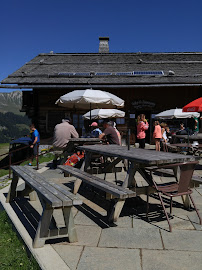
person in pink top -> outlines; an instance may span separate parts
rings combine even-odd
[[[139,148],[140,148],[144,149],[145,147],[145,139],[146,135],[145,130],[147,130],[149,126],[149,125],[146,119],[145,120],[145,116],[144,114],[140,114],[137,119],[137,137],[139,144]]]
[[[154,123],[155,127],[153,134],[153,137],[155,140],[156,151],[160,151],[160,140],[162,137],[161,126],[159,125],[159,121],[155,121]]]

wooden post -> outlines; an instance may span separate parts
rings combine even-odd
[[[11,176],[11,153],[9,153],[9,179]]]
[[[37,143],[37,171],[39,168],[39,159],[38,161],[39,157],[39,143]]]
[[[77,237],[76,229],[74,224],[74,220],[72,212],[72,206],[68,207],[64,207],[63,209],[63,213],[66,227],[67,227],[69,241],[70,243],[75,242],[79,241],[78,240]]]
[[[18,175],[13,172],[13,177],[10,187],[6,200],[7,203],[12,201],[16,195],[16,189],[18,182],[19,178]]]

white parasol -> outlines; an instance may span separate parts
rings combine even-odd
[[[120,110],[114,109],[95,109],[91,111],[90,111],[83,115],[83,118],[86,119],[95,119],[112,118],[118,118],[125,117],[125,112]]]
[[[103,108],[119,108],[124,107],[124,100],[123,100],[116,96],[110,93],[100,90],[87,89],[85,90],[75,90],[60,97],[56,102],[59,106],[70,108],[88,109]]]
[[[165,119],[182,118],[180,119],[184,118],[187,119],[185,118],[199,117],[200,115],[199,113],[195,112],[183,112],[182,109],[176,108],[177,109],[172,109],[164,111],[156,115],[155,114],[155,118]]]

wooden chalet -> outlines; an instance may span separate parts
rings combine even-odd
[[[120,121],[120,128],[127,125],[131,127],[135,126],[135,119],[138,114],[145,113],[150,122],[153,115],[167,109],[176,108],[181,108],[186,104],[202,95],[202,52],[174,53],[109,53],[109,38],[100,38],[99,53],[41,53],[2,81],[1,87],[15,87],[23,89],[31,89],[23,92],[23,100],[22,109],[38,126],[40,132],[43,137],[51,136],[55,125],[61,121],[65,114],[71,114],[74,124],[80,133],[83,125],[82,114],[87,111],[73,111],[66,108],[58,107],[55,103],[60,96],[77,89],[85,89],[90,88],[104,90],[112,93],[125,100],[126,123]]]

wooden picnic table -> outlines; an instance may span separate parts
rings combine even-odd
[[[195,135],[188,135],[190,136],[186,135],[172,135],[172,136],[175,142],[176,139],[184,139],[185,141],[189,141],[188,140],[192,142],[193,141],[197,141],[202,143],[202,133],[199,133]]]
[[[170,147],[175,148],[176,151],[179,152],[186,152],[190,154],[199,155],[201,155],[202,151],[202,144],[200,144],[197,146],[193,146],[192,143],[178,143],[174,144],[171,144]]]
[[[88,145],[97,144],[101,143],[101,140],[98,138],[71,138],[68,143],[67,146],[64,151],[69,153],[73,153],[77,147],[77,146]]]
[[[135,186],[135,174],[137,170],[150,186],[152,186],[153,182],[151,178],[151,175],[147,172],[146,168],[151,167],[163,167],[163,165],[171,165],[175,163],[183,163],[197,160],[198,158],[194,156],[190,155],[184,155],[175,153],[165,152],[158,152],[154,150],[149,150],[137,148],[130,148],[130,151],[126,146],[110,145],[88,145],[84,146],[79,146],[78,149],[85,151],[85,160],[83,166],[84,171],[86,171],[90,164],[91,158],[92,153],[96,153],[108,157],[114,157],[110,164],[106,166],[105,171],[107,171],[111,167],[116,165],[122,160],[129,160],[129,167],[125,178],[123,182],[123,187],[128,187]],[[174,172],[177,178],[177,171]]]
[[[193,147],[192,143],[178,143],[174,144],[172,144],[170,145],[178,147],[183,148],[193,148]],[[196,147],[199,149],[202,149],[202,144],[200,144]]]
[[[71,138],[67,144],[67,146],[62,150],[58,150],[54,151],[54,152],[57,157],[59,156],[61,158],[62,155],[63,157],[60,162],[62,164],[66,161],[68,156],[70,156],[76,152],[78,146],[87,145],[97,144],[101,143],[101,140],[98,138]]]

